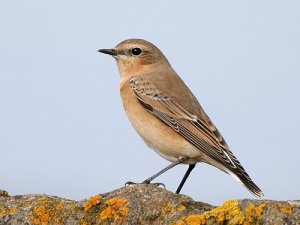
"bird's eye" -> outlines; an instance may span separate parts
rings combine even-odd
[[[136,56],[141,54],[142,50],[139,48],[133,48],[131,51],[132,54]]]

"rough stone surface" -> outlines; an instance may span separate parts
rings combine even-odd
[[[253,200],[249,199],[239,200],[232,200],[226,201],[223,205],[216,207],[210,205],[206,203],[193,201],[190,197],[183,195],[178,195],[154,185],[144,185],[140,184],[126,187],[107,193],[96,195],[81,201],[75,201],[47,195],[35,195],[9,196],[6,191],[0,190],[0,225],[30,225],[55,225],[64,224],[69,225],[124,224],[129,224],[133,225],[137,224],[178,225],[233,224],[240,224],[244,225],[257,224],[275,224],[279,225],[288,224],[300,225],[300,201],[287,201]]]

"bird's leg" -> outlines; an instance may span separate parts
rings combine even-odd
[[[156,178],[160,175],[177,165],[181,163],[185,160],[187,159],[184,158],[180,158],[180,159],[174,162],[173,162],[166,167],[155,174],[142,182],[144,184],[150,184],[151,181]],[[128,181],[130,182],[126,182],[125,186],[133,184],[135,184],[134,182]],[[164,187],[166,186],[162,183],[156,183],[154,184],[158,186],[160,185],[164,186]]]
[[[180,158],[180,159],[174,162],[173,162],[163,169],[147,179],[142,182],[143,183],[149,184],[151,181],[165,172],[177,165],[181,163],[186,159],[184,158]]]
[[[179,194],[182,188],[191,172],[195,167],[195,164],[191,164],[191,166],[190,164],[186,172],[179,185],[176,191],[176,194]]]

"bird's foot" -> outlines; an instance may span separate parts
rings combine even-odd
[[[125,183],[125,187],[128,186],[136,184],[149,184],[154,185],[158,187],[159,186],[161,186],[165,188],[165,185],[164,184],[159,182],[155,183],[150,183],[150,181],[146,180],[141,183],[138,183],[130,181],[129,181]]]
[[[125,183],[125,187],[132,185],[137,184],[137,183],[129,181]]]
[[[150,184],[158,186],[162,186],[162,187],[166,188],[164,184],[160,182],[154,183],[150,183],[150,181],[146,180],[141,183],[143,184]]]

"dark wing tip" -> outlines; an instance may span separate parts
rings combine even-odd
[[[250,179],[251,180],[247,179],[243,178],[244,177],[239,177],[239,179],[242,183],[254,196],[259,198],[264,197],[264,194],[263,193],[257,185]]]

